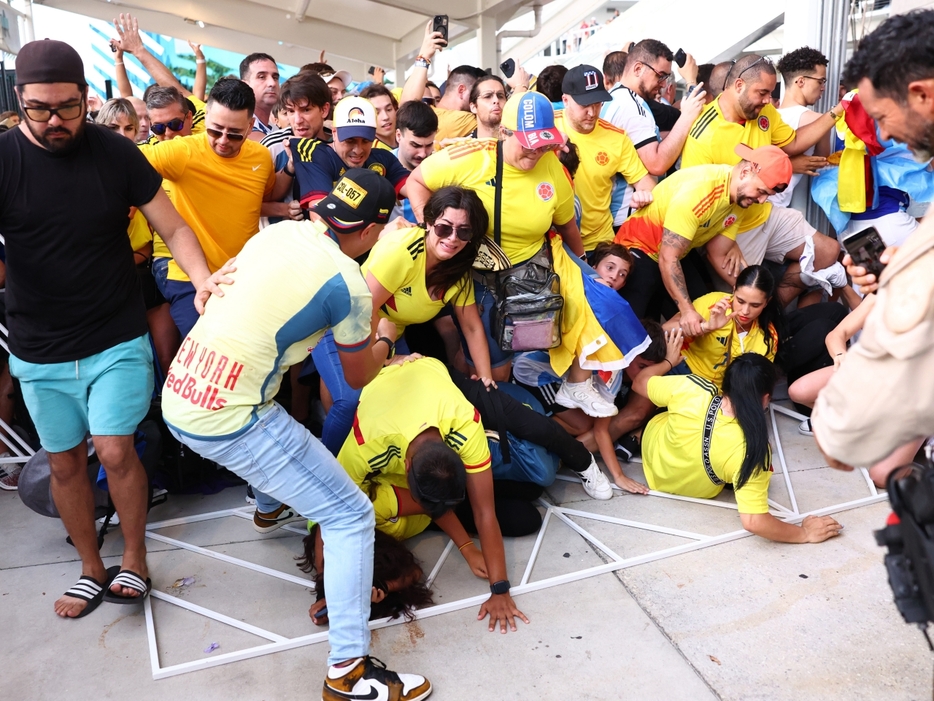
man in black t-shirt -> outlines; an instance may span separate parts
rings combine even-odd
[[[150,589],[144,541],[147,493],[147,478],[134,448],[134,431],[149,409],[153,383],[152,357],[143,302],[127,233],[129,209],[138,206],[198,287],[203,301],[215,288],[197,240],[162,190],[160,177],[133,143],[100,126],[86,123],[87,89],[81,59],[72,47],[59,41],[44,40],[27,43],[16,58],[16,90],[25,117],[19,127],[0,136],[0,230],[5,235],[7,259],[7,308],[11,373],[20,380],[24,398],[51,464],[51,495],[82,561],[82,577],[54,604],[58,616],[74,618],[89,614],[105,597],[121,603],[140,602]],[[109,490],[120,517],[125,546],[122,566],[105,570],[97,547],[85,438],[92,434],[96,452],[107,474]]]

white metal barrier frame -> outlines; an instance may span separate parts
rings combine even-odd
[[[712,536],[555,505],[539,499],[545,510],[542,524],[520,581],[510,592],[516,596],[573,582],[688,553],[752,536],[744,528]],[[327,631],[289,638],[244,622],[153,588],[150,597],[143,600],[153,680],[158,680],[327,641]],[[160,663],[151,598],[165,602],[267,640],[265,644],[164,667]],[[549,523],[553,519],[563,522],[604,555],[606,563],[537,581],[530,581]],[[833,514],[885,500],[886,494],[875,489],[865,469],[861,470],[870,490],[870,496],[803,513],[799,510],[779,436],[776,413],[801,421],[807,417],[773,403],[769,408],[773,442],[789,497],[791,509],[769,498],[773,515],[787,523],[799,524],[809,515],[819,516]],[[310,579],[282,572],[156,533],[163,528],[228,517],[252,519],[252,507],[223,510],[148,524],[146,538],[313,589],[315,585]],[[577,522],[573,518],[595,521],[683,538],[691,542],[632,557],[623,557],[615,552]],[[415,614],[418,619],[424,619],[480,605],[489,595],[483,594],[422,609]],[[736,504],[669,494],[652,490],[649,496],[735,510]],[[434,582],[455,545],[449,540],[426,580],[429,587]],[[370,629],[376,630],[405,622],[405,618],[370,621]],[[302,535],[307,531],[294,525],[285,525],[282,529]],[[577,482],[577,477],[558,475],[559,479]]]

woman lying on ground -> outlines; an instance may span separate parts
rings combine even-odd
[[[695,309],[705,318],[703,335],[688,340],[684,352],[686,363],[680,371],[683,375],[689,372],[702,377],[719,387],[722,383],[725,371],[732,359],[744,353],[756,353],[776,362],[787,375],[790,383],[803,375],[834,363],[823,344],[826,336],[846,315],[846,308],[837,303],[819,303],[784,315],[777,298],[775,279],[766,267],[753,265],[744,269],[738,277],[732,294],[714,292],[694,300]],[[666,331],[680,326],[680,313],[664,324]]]
[[[433,604],[430,590],[422,581],[422,570],[413,553],[401,542],[376,529],[375,533],[373,583],[371,597],[370,620],[385,618],[397,619],[401,614],[408,620],[413,620],[417,609]],[[328,623],[324,584],[324,549],[319,525],[313,524],[309,533],[303,540],[304,554],[299,560],[298,567],[304,572],[314,574],[316,600],[309,610],[309,615],[316,626]]]
[[[768,406],[776,378],[775,367],[763,355],[746,353],[734,359],[724,373],[722,395],[710,381],[695,375],[661,377],[671,369],[667,360],[643,370],[633,384],[633,391],[647,397],[656,405],[668,409],[650,421],[643,434],[642,455],[646,479],[651,489],[698,498],[715,498],[727,484],[732,484],[743,528],[770,540],[793,543],[820,542],[839,534],[841,527],[832,517],[807,516],[799,526],[781,521],[769,513],[768,491],[771,474],[771,457],[764,409]],[[680,350],[682,338],[679,328],[667,332],[669,350]]]
[[[817,400],[817,396],[845,360],[848,342],[863,326],[875,304],[876,298],[875,294],[869,294],[863,300],[826,338],[825,344],[834,364],[803,376],[789,386],[789,397],[797,404],[812,408]],[[910,463],[925,439],[917,439],[906,444],[897,449],[887,458],[873,465],[869,470],[870,477],[877,486],[884,488],[887,475],[896,467]],[[804,435],[813,436],[809,417],[799,425],[799,432]]]

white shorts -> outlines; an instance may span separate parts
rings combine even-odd
[[[789,252],[804,244],[807,238],[817,233],[816,229],[808,223],[803,214],[797,210],[789,208],[772,206],[771,212],[767,220],[761,225],[738,235],[736,240],[748,265],[761,264],[765,259],[781,264]]]
[[[850,234],[872,227],[876,228],[887,247],[900,246],[919,225],[916,219],[903,210],[883,215],[874,219],[850,220],[845,228],[839,235],[841,241]]]

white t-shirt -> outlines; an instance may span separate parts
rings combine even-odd
[[[779,109],[778,111],[784,122],[797,131],[802,115],[806,112],[811,111],[808,107],[799,105]],[[794,174],[791,182],[785,191],[769,197],[769,201],[776,206],[787,207],[791,206],[793,192],[795,188],[801,180],[803,176],[802,174]],[[815,145],[803,152],[807,155],[813,155],[815,150]]]
[[[618,84],[609,91],[613,99],[603,105],[600,117],[626,132],[637,150],[649,143],[661,141],[660,135],[653,113],[643,98],[622,84]],[[620,226],[628,217],[633,187],[617,174],[614,178],[614,189],[611,198],[611,212],[614,218],[614,227]]]

